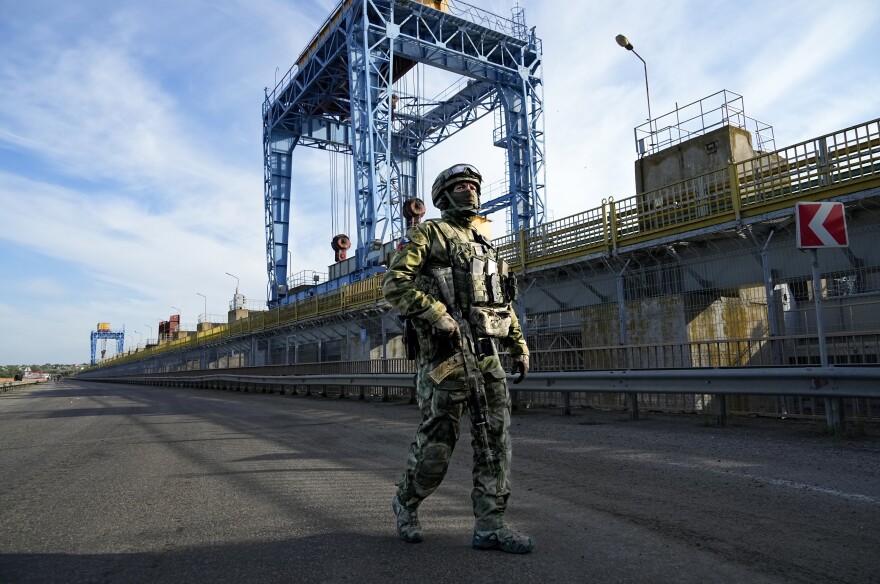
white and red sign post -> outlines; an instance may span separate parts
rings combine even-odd
[[[802,249],[837,248],[848,247],[848,235],[846,227],[844,204],[839,202],[798,202],[796,206],[797,234],[797,247]]]
[[[817,327],[817,332],[820,356],[821,367],[828,367],[828,359],[824,323],[822,315],[822,303],[821,276],[818,264],[818,248],[848,248],[848,235],[846,225],[844,204],[839,202],[797,202],[795,210],[795,215],[797,226],[796,240],[798,249],[810,249],[812,256],[812,275]],[[843,420],[842,399],[838,398],[825,398],[826,412],[826,421],[836,434],[843,430]]]

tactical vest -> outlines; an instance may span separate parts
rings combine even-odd
[[[516,299],[516,280],[505,260],[500,258],[494,246],[474,229],[470,228],[472,238],[467,238],[443,221],[437,221],[437,225],[445,237],[449,267],[435,268],[431,270],[445,305],[454,313],[457,309],[470,322],[479,337],[507,337],[511,325],[510,304]]]

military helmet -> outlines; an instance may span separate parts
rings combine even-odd
[[[469,181],[477,184],[477,194],[479,195],[482,181],[482,177],[479,171],[472,165],[459,163],[439,173],[433,184],[431,194],[433,202],[436,208],[441,208],[441,199],[448,189],[449,189],[455,184],[462,181]]]

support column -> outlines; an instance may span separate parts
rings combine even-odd
[[[382,346],[382,373],[387,373],[388,369],[387,352],[387,334],[385,322],[386,313],[383,313],[380,318]],[[383,386],[382,391],[382,396],[381,401],[385,402],[389,401],[389,389],[387,386]]]
[[[779,366],[783,365],[783,359],[781,347],[773,338],[782,334],[782,332],[777,312],[774,305],[774,280],[770,255],[768,247],[775,232],[771,230],[766,241],[762,249],[761,256],[762,269],[766,300],[767,298],[768,321],[769,333],[774,365]]]
[[[723,394],[714,394],[713,399],[715,410],[715,423],[719,426],[727,426],[727,413],[726,396]]]
[[[264,126],[264,190],[267,238],[267,270],[269,278],[268,298],[271,305],[287,295],[287,279],[289,275],[288,254],[292,165],[292,152],[299,138],[297,138],[270,131]]]
[[[627,260],[622,270],[617,274],[616,279],[620,343],[623,348],[624,356],[624,360],[623,364],[625,369],[630,369],[632,365],[628,348],[628,337],[627,314],[625,300],[625,283],[624,274],[631,260]],[[639,411],[638,394],[634,392],[630,393],[626,393],[627,408],[630,421],[636,421],[639,419]]]
[[[819,353],[821,367],[825,368],[829,366],[823,312],[823,301],[821,281],[821,275],[818,264],[818,252],[814,247],[811,251],[812,259],[812,274]],[[838,436],[843,434],[845,422],[842,398],[838,397],[825,397],[824,402],[828,431]]]

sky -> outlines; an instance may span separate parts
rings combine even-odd
[[[261,108],[265,93],[289,68],[335,6],[333,0],[0,0],[0,364],[84,363],[90,359],[90,334],[101,321],[126,332],[126,349],[156,336],[159,321],[179,312],[186,328],[194,328],[201,312],[224,318],[237,286],[251,302],[265,301],[266,287]],[[635,195],[633,128],[647,121],[644,67],[637,57],[615,44],[615,35],[625,33],[647,64],[653,118],[725,89],[742,95],[746,115],[772,126],[778,148],[876,118],[880,113],[880,4],[873,0],[745,0],[734,3],[710,0],[610,1],[519,0],[527,21],[543,41],[547,217],[554,220],[599,206],[603,198]],[[300,147],[293,158],[292,271],[325,271],[333,259],[330,238],[349,224],[331,205],[331,155]],[[475,163],[489,183],[503,177],[503,152],[491,145],[491,116],[426,153],[423,163],[428,186],[439,170],[457,162]],[[509,18],[515,0],[471,0],[478,7]]]

